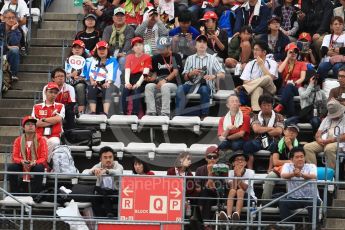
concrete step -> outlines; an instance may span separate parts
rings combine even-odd
[[[34,99],[36,91],[30,90],[8,90],[3,96],[3,98],[12,99]]]
[[[333,202],[333,207],[345,207],[345,199],[334,199]]]
[[[337,198],[341,200],[345,200],[345,190],[341,190],[339,189],[337,193]]]
[[[27,108],[32,108],[34,101],[31,99],[3,99],[1,100],[0,101],[0,108],[20,108],[18,107]]]
[[[63,40],[59,38],[32,38],[31,43],[31,48],[37,46],[42,47],[61,47],[63,44]],[[66,40],[66,44],[71,45],[74,39],[71,38]],[[30,51],[31,49],[29,50],[29,54],[31,54]]]
[[[0,117],[0,126],[4,125],[5,126],[17,126],[21,124],[21,121],[23,116],[21,117]],[[31,113],[27,114],[28,115],[32,114]]]
[[[41,72],[45,73],[50,72],[54,69],[58,67],[61,67],[61,63],[60,65],[56,65],[38,64],[21,64],[20,67],[20,71],[27,72]]]
[[[12,145],[16,137],[19,136],[19,130],[18,133],[16,136],[4,136],[0,135],[0,143],[3,144]],[[10,127],[19,127],[18,125],[16,126],[7,126]]]
[[[39,82],[25,81],[19,80],[21,81],[16,82],[13,84],[11,89],[18,90],[32,90],[39,91],[43,90],[43,87],[47,84],[44,82]],[[26,80],[28,79],[24,79],[22,80]],[[21,106],[20,104],[19,106]]]
[[[19,136],[20,132],[18,131],[20,131],[20,127],[18,126],[0,126],[0,139],[4,137],[14,137]],[[1,140],[0,143],[5,144],[3,143],[1,143],[3,142]]]
[[[15,108],[17,109],[10,108],[12,109],[6,108],[0,108],[0,111],[1,117],[23,117],[32,113],[32,108]]]
[[[72,39],[74,38],[76,34],[76,30],[61,30],[55,29],[57,30],[38,29],[37,33],[37,37],[40,38],[53,38],[68,39]]]
[[[80,30],[82,27],[82,22],[80,21],[44,21],[42,24],[41,28],[44,29],[50,29],[54,30],[59,29],[73,30],[77,31],[77,25]]]
[[[22,62],[24,64],[43,64],[56,65],[60,65],[62,64],[62,60],[61,55],[51,56],[31,55],[29,55],[25,57]],[[65,61],[65,58],[64,59]]]
[[[43,15],[44,21],[71,21],[82,20],[84,16],[83,14],[72,14],[58,13],[53,13],[48,12]]]
[[[0,164],[3,164],[5,162],[5,158],[6,154],[4,153],[7,153],[11,151],[12,149],[12,145],[10,144],[0,144]]]
[[[29,81],[36,82],[47,83],[48,81],[48,73],[26,72],[20,72],[19,71],[18,76],[20,79],[19,81]]]
[[[31,47],[30,49],[29,56],[27,56],[28,59],[31,59],[31,56],[47,56],[60,57],[61,59],[62,52],[62,48],[60,47]],[[65,50],[70,50],[67,48],[65,48]],[[26,57],[24,58],[25,60],[26,58]]]
[[[326,221],[326,227],[327,229],[332,228],[343,228],[344,230],[345,223],[345,219],[332,218],[328,218]]]
[[[328,207],[327,210],[327,218],[343,218],[344,220],[345,216],[345,209],[343,206],[342,208],[338,207]]]

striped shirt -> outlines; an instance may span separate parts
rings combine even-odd
[[[225,72],[222,66],[219,62],[215,55],[213,55],[206,53],[206,55],[204,56],[200,56],[197,54],[192,55],[187,57],[186,61],[183,73],[182,72],[183,75],[190,72],[195,69],[201,69],[206,66],[206,74],[204,75],[215,75],[219,73],[225,73]],[[213,81],[207,81],[208,84],[214,93],[215,90],[214,83],[214,79]],[[195,84],[192,82],[187,80],[186,84]]]
[[[147,53],[150,55],[151,55],[156,52],[156,35],[158,35],[158,31],[157,27],[156,30],[153,30],[153,28],[149,29],[148,27],[147,30],[143,37],[144,39],[145,44],[148,44],[151,48],[151,53]]]

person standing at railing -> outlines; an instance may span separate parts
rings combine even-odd
[[[19,25],[17,19],[16,14],[13,10],[9,9],[10,10],[5,10],[3,14],[4,23],[0,23],[0,39],[4,39],[2,41],[4,48],[4,54],[6,54],[8,63],[10,64],[11,77],[12,81],[16,81],[18,80],[18,76],[17,76],[19,68],[20,60],[20,43],[22,36],[22,34],[18,28]]]
[[[40,135],[36,134],[36,127],[37,119],[31,116],[25,116],[22,121],[23,134],[15,139],[13,146],[12,159],[13,164],[9,164],[8,169],[9,172],[21,172],[25,171],[34,172],[44,172],[44,170],[47,166],[47,161],[48,149],[46,139]],[[18,175],[9,174],[10,188],[10,193],[17,193],[28,192],[23,190],[24,188],[18,179]],[[43,175],[36,175],[31,178],[25,181],[30,181],[31,193],[37,193],[41,192],[42,188],[42,183]],[[24,177],[28,177],[27,175],[23,175],[23,181]]]
[[[118,215],[112,210],[115,205],[117,208],[118,198],[116,197],[108,197],[111,196],[118,195],[118,190],[115,188],[118,188],[117,181],[115,176],[123,174],[123,167],[114,157],[114,152],[112,148],[105,146],[100,149],[100,162],[89,169],[84,170],[83,174],[95,175],[97,178],[95,190],[95,195],[101,195],[96,197],[92,201],[92,206],[95,216],[100,217],[113,217]]]
[[[315,164],[304,163],[306,162],[305,156],[306,154],[303,148],[298,147],[291,149],[290,155],[291,163],[284,163],[281,174],[281,178],[288,179],[287,184],[287,191],[288,193],[299,186],[303,185],[308,180],[313,180],[317,179],[317,169]],[[312,221],[313,205],[313,197],[318,194],[316,187],[315,189],[316,184],[307,184],[279,201],[279,207],[281,220],[283,220],[291,215],[291,211],[302,208],[307,208],[310,223]],[[320,206],[321,201],[319,197],[317,199],[317,206]],[[316,208],[317,214],[319,208]]]

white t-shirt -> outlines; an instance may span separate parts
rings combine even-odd
[[[322,46],[330,48],[337,48],[344,47],[345,45],[345,33],[344,33],[340,35],[334,35],[332,36],[332,34],[325,35],[325,36],[322,42]],[[326,55],[322,62],[328,62],[329,60],[329,56]],[[331,43],[331,39],[332,37],[332,42]]]
[[[240,78],[243,80],[254,80],[263,76],[263,73],[256,60],[251,60],[253,61],[248,62],[243,71]],[[275,76],[275,79],[278,79],[278,65],[276,61],[268,58],[266,58],[264,62],[265,63],[265,67],[268,69],[271,74]]]
[[[255,199],[256,202],[257,198],[255,195],[254,188],[253,190],[254,184],[254,180],[252,180],[250,181],[250,185],[248,181],[249,180],[242,180],[244,184],[245,182],[248,186],[246,193],[249,193],[251,197]],[[255,173],[254,171],[250,169],[246,169],[246,170],[243,176],[241,177],[246,178],[252,178],[254,179]],[[234,177],[234,170],[229,170],[229,177]],[[230,183],[233,180],[229,180]],[[245,198],[246,200],[246,197]]]
[[[315,195],[319,195],[314,193],[315,192],[314,187],[317,184],[308,184],[296,191],[287,196],[289,197],[287,198],[303,199],[301,198],[311,198]],[[302,177],[292,177],[291,179],[287,181],[287,186],[288,192],[292,190],[306,182]],[[307,163],[305,163],[301,171],[301,173],[306,174],[313,174],[317,177],[317,170],[316,165]],[[282,168],[282,170],[281,174],[286,174],[291,173],[293,172],[295,168],[293,163],[285,163]]]
[[[11,2],[6,2],[0,12],[1,16],[7,9],[11,9],[16,12],[18,17],[21,18],[25,17],[25,16],[29,15],[29,7],[28,9],[27,5],[24,0],[18,0],[18,4],[17,5],[13,5],[9,3]]]

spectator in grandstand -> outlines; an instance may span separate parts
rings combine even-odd
[[[152,75],[149,79],[145,87],[146,115],[157,115],[166,116],[170,117],[170,110],[171,94],[176,92],[177,86],[177,82],[181,82],[179,75],[182,69],[182,61],[180,55],[172,52],[171,47],[171,39],[168,37],[160,37],[157,42],[157,50],[160,52],[152,57]],[[160,111],[157,111],[156,106],[156,102],[155,97],[158,97],[157,92],[161,91],[161,107]]]
[[[19,26],[25,26],[26,30],[25,31],[26,34],[27,30],[26,25],[27,21],[27,18],[25,17],[29,16],[29,9],[27,5],[24,1],[18,0],[11,0],[7,2],[6,2],[2,8],[0,12],[1,16],[2,14],[1,21],[5,21],[3,19],[4,12],[9,9],[10,9],[15,12],[18,22]]]
[[[97,16],[97,23],[96,25],[99,31],[103,31],[106,26],[112,24],[112,18],[113,12],[115,7],[110,3],[106,0],[98,0],[96,4],[93,3],[92,0],[88,0],[83,2],[84,15],[93,14]]]
[[[38,172],[44,172],[44,168],[47,167],[47,159],[48,151],[46,139],[40,135],[36,134],[36,124],[37,120],[33,117],[29,116],[25,116],[22,121],[23,134],[15,139],[13,146],[12,157],[12,162],[14,163],[8,165],[8,172],[21,172],[25,171]],[[10,189],[11,193],[17,193],[26,192],[21,184],[18,180],[18,175],[9,174]],[[30,184],[32,193],[37,193],[41,192],[42,188],[42,183],[43,175],[35,175]]]
[[[85,43],[81,40],[77,40],[73,41],[71,50],[69,55],[65,62],[65,66],[64,68],[66,72],[66,82],[74,87],[76,92],[78,108],[78,112],[81,114],[85,112],[86,98],[86,89],[87,85],[85,76],[86,72],[86,68],[88,66],[85,64],[83,68],[78,70],[73,68],[69,62],[69,57],[74,56],[72,55],[82,56],[85,60],[88,56],[86,53],[85,46],[86,48]]]
[[[93,14],[89,14],[84,17],[83,22],[84,29],[76,34],[75,39],[76,40],[80,40],[84,42],[85,43],[85,47],[88,51],[92,51],[97,43],[98,42],[99,42],[101,37],[101,33],[100,31],[96,29],[97,16]]]
[[[7,60],[10,65],[11,77],[12,81],[16,81],[18,80],[18,76],[17,75],[19,70],[20,58],[19,49],[20,51],[20,43],[22,36],[22,34],[18,28],[19,25],[16,18],[16,14],[13,10],[9,9],[4,11],[3,15],[4,23],[0,23],[0,37],[4,39],[4,52],[7,56]]]
[[[285,54],[284,50],[285,48],[289,43],[290,42],[288,36],[286,35],[280,30],[281,20],[280,18],[274,15],[273,15],[271,19],[268,22],[268,34],[263,36],[262,41],[267,41],[269,48],[274,56],[274,60],[278,62],[279,62],[283,61],[286,55]]]
[[[160,20],[157,11],[153,8],[148,10],[148,13],[147,11],[148,16],[147,20],[143,21],[143,23],[136,28],[135,32],[136,36],[143,36],[144,42],[144,51],[145,53],[150,55],[157,54],[157,50],[156,46],[158,38],[163,36],[167,36],[169,32],[168,30]]]
[[[200,28],[200,32],[208,38],[208,52],[212,54],[217,53],[217,56],[225,60],[227,56],[228,48],[228,38],[227,31],[223,29],[220,29],[217,24],[218,22],[218,18],[217,14],[213,11],[207,11],[204,15],[200,20],[202,22],[202,26]]]
[[[125,9],[119,7],[114,10],[113,25],[107,26],[103,32],[102,40],[108,42],[110,46],[110,52],[113,56],[117,58],[120,65],[121,72],[124,72],[125,59],[126,55],[131,51],[131,41],[134,36],[134,29],[130,26],[125,24]]]
[[[344,21],[345,19],[345,14],[344,16],[345,7],[344,9],[345,5],[345,1],[343,0],[341,0],[339,1],[341,5],[333,9],[333,16],[338,16],[342,18]]]
[[[201,109],[197,108],[199,114],[203,120],[203,118],[208,115],[210,99],[212,95],[215,91],[215,84],[216,80],[225,77],[225,73],[221,65],[215,56],[207,53],[207,44],[208,38],[204,35],[199,35],[196,39],[196,54],[189,56],[186,61],[183,72],[185,83],[179,86],[176,93],[176,114],[179,115],[185,114],[184,110],[186,103],[186,94],[191,93],[196,93],[200,94],[200,98]]]
[[[323,79],[327,77],[328,71],[332,69],[334,76],[337,76],[339,68],[344,65],[345,60],[344,56],[345,52],[345,34],[343,33],[344,25],[344,21],[341,17],[337,16],[332,18],[331,23],[331,28],[332,34],[325,35],[322,42],[321,53],[323,58],[318,68],[318,72]]]
[[[42,103],[36,104],[33,106],[32,117],[37,119],[36,127],[36,131],[37,135],[47,137],[48,153],[48,162],[50,162],[52,155],[53,150],[56,146],[60,145],[60,138],[63,131],[62,126],[62,122],[65,116],[65,109],[64,105],[55,101],[60,90],[58,85],[54,82],[49,82],[45,88],[46,100]]]
[[[335,130],[339,128],[340,142],[345,142],[345,129],[344,131],[345,123],[345,117],[344,113],[345,111],[345,107],[340,104],[337,100],[330,100],[327,104],[328,114],[321,124],[315,136],[315,141],[304,145],[304,149],[306,153],[306,162],[316,164],[316,155],[323,151],[327,160],[327,166],[335,169],[336,158],[337,144],[337,138],[334,134],[338,134]]]
[[[97,178],[95,190],[95,195],[99,195],[101,196],[94,197],[92,201],[92,208],[94,213],[96,217],[113,217],[117,216],[117,213],[113,211],[114,207],[117,209],[118,197],[113,197],[118,195],[117,184],[119,179],[115,176],[123,175],[123,167],[115,158],[113,149],[108,146],[100,148],[100,162],[92,167],[91,169],[87,169],[83,171],[83,174],[95,175]]]
[[[226,150],[231,149],[232,151],[236,151],[242,149],[244,142],[249,139],[250,131],[250,117],[247,115],[242,113],[240,109],[240,102],[238,96],[234,95],[230,95],[227,99],[226,105],[229,110],[227,114],[219,120],[218,131],[218,137],[221,142],[219,146],[218,145],[219,150]]]
[[[186,10],[182,12],[178,19],[179,25],[179,26],[169,31],[169,36],[173,37],[172,40],[172,48],[173,52],[181,54],[184,59],[188,57],[187,56],[191,55],[195,53],[195,40],[200,34],[200,33],[197,29],[192,26],[191,27],[191,22],[192,18],[190,10]]]
[[[140,37],[136,37],[131,40],[132,51],[133,50],[135,54],[130,54],[126,57],[125,70],[125,86],[122,93],[122,104],[123,114],[127,115],[128,108],[128,104],[129,96],[132,95],[133,106],[131,114],[134,115],[138,115],[139,113],[141,100],[140,95],[144,90],[144,86],[143,81],[149,81],[150,78],[149,73],[152,66],[152,61],[149,55],[144,53],[144,40]]]
[[[207,179],[195,179],[196,186],[196,190],[199,194],[200,199],[199,200],[199,204],[201,209],[201,213],[203,220],[209,220],[213,217],[211,207],[217,203],[217,201],[215,198],[219,198],[217,192],[217,186],[220,186],[220,181],[212,178],[215,174],[214,175],[213,169],[214,165],[216,165],[219,159],[219,153],[218,148],[214,146],[211,146],[206,149],[205,157],[207,164],[204,165],[197,168],[195,175],[202,177],[210,177]],[[205,226],[205,230],[210,230],[213,229],[209,226]],[[208,199],[212,198],[214,199]],[[226,176],[228,175],[223,175]]]
[[[190,167],[192,163],[191,158],[192,158],[191,154],[186,152],[181,152],[183,153],[180,153],[175,162],[175,166],[168,169],[167,171],[167,175],[172,176],[189,176],[189,177],[193,176],[193,174]],[[195,183],[194,179],[190,178],[186,178],[186,196],[189,197],[194,197],[198,195],[195,191]],[[193,199],[190,200],[192,204],[197,204],[197,200]]]
[[[273,95],[276,91],[276,87],[273,82],[273,80],[278,79],[278,66],[277,62],[270,58],[266,57],[269,52],[269,48],[267,43],[263,41],[259,40],[254,43],[253,55],[254,53],[254,60],[250,61],[245,67],[240,77],[243,81],[243,85],[236,88],[236,92],[241,95],[249,95],[251,102],[251,106],[254,111],[259,111],[260,107],[258,103],[258,99],[265,91]]]
[[[254,192],[254,180],[249,182],[246,178],[254,178],[255,172],[250,169],[246,169],[246,164],[248,159],[248,155],[247,155],[240,150],[233,153],[230,159],[230,162],[234,169],[229,171],[229,177],[235,177],[235,178],[228,180],[229,188],[230,189],[228,194],[227,205],[227,214],[223,211],[220,212],[220,220],[228,220],[232,219],[232,221],[236,221],[240,220],[240,218],[242,207],[247,207],[247,201],[248,193],[250,196],[251,204],[253,203],[255,204],[257,199]],[[235,208],[235,212],[233,212],[234,202],[236,202]]]
[[[152,6],[152,4],[147,0],[127,0],[120,6],[125,9],[125,20],[126,24],[131,26],[135,28],[143,22],[143,20],[144,10],[149,6],[153,7]]]
[[[134,157],[132,165],[133,166],[132,169],[133,174],[140,175],[155,175],[154,172],[151,171],[148,164],[144,161],[136,157]]]
[[[281,75],[282,79],[282,85],[278,92],[281,96],[281,100],[279,104],[275,107],[274,111],[281,114],[283,110],[284,113],[288,118],[296,114],[295,108],[294,97],[298,95],[298,88],[300,88],[305,79],[307,67],[306,63],[296,60],[299,53],[299,50],[295,43],[290,43],[285,47],[286,57],[284,61],[278,66],[278,71]]]
[[[274,100],[272,96],[265,94],[260,96],[258,100],[261,111],[252,118],[251,125],[255,135],[255,139],[246,142],[243,147],[243,151],[247,154],[251,154],[250,155],[247,165],[248,168],[253,169],[254,155],[257,151],[262,150],[267,150],[272,152],[273,148],[281,136],[283,132],[284,126],[284,117],[280,114],[273,112],[273,106]]]
[[[193,25],[197,26],[199,25],[198,22],[199,20],[204,14],[205,13],[209,11],[214,11],[218,6],[220,1],[218,0],[208,0],[204,1],[200,0],[191,0],[190,3],[188,10],[190,11],[192,15],[192,19]]]
[[[344,107],[345,105],[345,66],[343,67],[341,67],[338,72],[338,78],[339,86],[335,88],[331,89],[330,93],[329,94],[328,100],[332,100],[333,99],[338,100]]]
[[[295,124],[290,124],[285,126],[284,132],[284,136],[274,145],[273,150],[271,156],[270,165],[268,170],[269,172],[266,178],[280,178],[282,168],[285,163],[291,163],[290,152],[294,147],[298,147],[299,145],[297,138],[299,131],[299,127]],[[262,201],[264,203],[268,203],[272,197],[273,190],[276,183],[276,181],[265,181],[263,186]]]
[[[188,2],[189,4],[188,0],[175,0],[174,3],[175,17],[178,18],[178,22],[180,22],[180,17],[183,16],[186,11],[187,9],[188,11]],[[190,15],[190,10],[189,13]]]
[[[274,15],[282,19],[281,20],[280,31],[287,36],[289,36],[290,41],[296,41],[296,37],[299,26],[297,19],[297,13],[299,10],[299,8],[295,6],[297,4],[297,0],[282,0],[283,4],[279,6],[277,6],[274,10]]]
[[[97,96],[102,92],[103,106],[103,113],[108,116],[110,105],[113,100],[114,94],[119,90],[121,82],[120,76],[121,72],[116,58],[112,57],[109,51],[109,47],[108,43],[104,41],[101,41],[96,44],[96,47],[94,53],[92,57],[88,59],[88,70],[85,75],[90,81],[90,85],[88,85],[88,100],[91,114],[96,114]]]
[[[301,110],[299,114],[289,118],[284,122],[287,124],[292,124],[290,123],[296,124],[302,122],[306,122],[311,124],[314,133],[316,133],[321,123],[321,119],[326,115],[327,105],[327,98],[323,90],[321,90],[321,83],[318,75],[308,74],[305,79],[303,83],[303,87],[300,87],[298,90],[300,97],[300,102]]]
[[[292,149],[290,153],[290,158],[292,162],[284,164],[282,170],[281,174],[281,178],[288,179],[287,184],[287,192],[291,191],[305,183],[305,180],[310,180],[317,179],[317,172],[316,165],[312,164],[305,163],[305,159],[306,155],[305,151],[301,148],[297,147]],[[312,221],[313,205],[313,197],[318,196],[317,201],[317,206],[319,207],[321,202],[319,197],[317,188],[315,184],[307,184],[301,188],[284,198],[279,201],[279,208],[281,220],[283,220],[291,215],[291,211],[301,208],[307,208],[308,211],[309,221]],[[316,214],[318,217],[318,213],[319,208],[316,208]]]
[[[329,27],[333,11],[333,5],[330,0],[302,0],[301,3],[301,10],[297,13],[297,17],[300,28],[300,30],[311,34],[313,42],[313,48],[319,60],[321,59],[320,49],[324,35],[329,32]]]
[[[236,20],[234,28],[234,33],[239,32],[241,28],[245,25],[247,25],[251,27],[255,36],[255,39],[261,39],[263,35],[267,33],[268,26],[267,22],[271,16],[271,12],[269,8],[267,7],[265,3],[264,3],[259,0],[248,0],[248,1],[243,4],[242,4],[240,8],[236,10]]]
[[[318,64],[314,52],[316,52],[311,49],[311,45],[312,39],[309,33],[303,32],[299,35],[297,42],[297,47],[298,47],[300,51],[300,55],[298,56],[298,60],[301,61],[303,61],[307,63],[308,69],[312,68]]]
[[[76,102],[75,96],[75,92],[74,87],[70,85],[65,83],[66,77],[66,72],[61,68],[55,68],[51,73],[51,80],[57,84],[59,88],[59,92],[55,100],[55,102],[63,104],[65,107],[65,122],[63,126],[64,130],[67,130],[75,128],[76,124],[75,123],[75,114],[74,109]],[[46,92],[46,85],[43,89],[43,101],[45,101],[47,97]]]
[[[228,49],[228,58],[226,58],[225,63],[226,67],[233,68],[235,68],[237,64],[241,64],[241,70],[243,70],[245,66],[253,56],[252,48],[254,43],[252,35],[252,30],[250,26],[244,26],[240,29],[239,34],[235,35],[234,36],[231,40]]]

